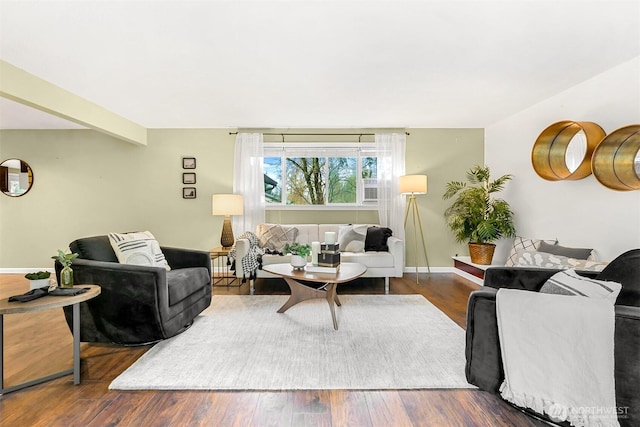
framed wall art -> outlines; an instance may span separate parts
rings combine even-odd
[[[183,198],[186,199],[195,199],[196,197],[196,188],[194,187],[183,187]]]
[[[183,184],[196,184],[196,173],[183,173],[182,176],[183,174],[182,180]]]
[[[196,169],[196,158],[194,157],[183,157],[182,160],[182,165],[183,169]]]

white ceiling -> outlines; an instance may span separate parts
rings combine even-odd
[[[484,127],[640,55],[640,1],[588,1],[566,0],[544,1],[436,1],[241,1],[4,1],[0,1],[0,58],[148,128],[274,127],[311,128],[362,127]],[[0,128],[40,128],[65,127],[66,122],[47,115],[16,112],[11,101],[0,102]]]

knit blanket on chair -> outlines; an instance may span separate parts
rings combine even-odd
[[[546,413],[555,421],[568,421],[571,425],[583,427],[609,427],[620,426],[617,418],[614,379],[614,339],[615,317],[613,304],[604,298],[592,298],[541,293],[510,289],[501,289],[497,291],[496,304],[498,326],[505,378],[500,390],[503,398],[521,407],[530,408],[539,413]]]
[[[253,280],[256,278],[257,270],[262,268],[262,257],[263,251],[259,245],[259,240],[256,234],[252,232],[246,232],[237,238],[240,239],[246,239],[249,243],[249,249],[246,255],[240,260],[243,271],[242,283],[245,283],[247,279]],[[235,270],[237,258],[236,246],[235,243],[229,253],[228,261],[231,265],[231,270]]]

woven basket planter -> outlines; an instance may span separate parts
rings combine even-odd
[[[469,249],[471,261],[472,263],[484,265],[491,265],[493,256],[495,249],[496,244],[485,244],[469,243]]]

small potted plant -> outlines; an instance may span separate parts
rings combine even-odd
[[[30,286],[30,290],[37,289],[45,287],[49,287],[50,283],[50,272],[46,271],[37,271],[39,272],[26,273],[25,278],[29,280]]]
[[[291,243],[292,244],[287,243],[284,248],[284,254],[291,254],[291,259],[290,263],[294,269],[302,269],[306,266],[307,258],[311,252],[311,247],[309,244]]]
[[[449,199],[456,196],[454,202],[445,212],[447,223],[458,242],[468,242],[472,262],[478,264],[491,264],[495,247],[494,241],[504,237],[515,237],[515,228],[513,214],[509,205],[505,200],[494,197],[494,194],[503,190],[506,183],[512,179],[512,175],[504,175],[491,181],[489,167],[476,165],[467,172],[467,182],[454,181],[447,183],[443,199]]]
[[[65,288],[69,287],[73,287],[74,282],[73,279],[73,271],[71,266],[72,261],[79,256],[77,253],[73,253],[65,254],[62,250],[58,250],[58,255],[51,257],[56,260],[61,264],[63,268],[60,272],[60,281],[59,286]]]

